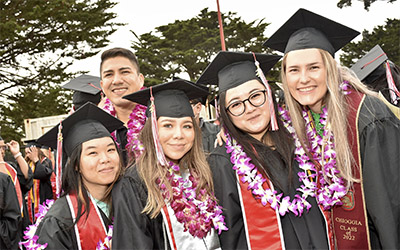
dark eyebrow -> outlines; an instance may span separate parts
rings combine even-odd
[[[260,90],[264,90],[262,89],[260,89],[256,87],[252,89],[248,92],[249,95],[253,92]],[[231,99],[228,103],[230,103],[235,100],[240,100],[239,97],[235,97]]]

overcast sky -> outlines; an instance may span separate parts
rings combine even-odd
[[[269,37],[293,14],[300,8],[304,8],[343,24],[361,32],[365,29],[371,31],[376,25],[384,25],[387,18],[400,18],[400,0],[391,4],[384,0],[379,0],[371,5],[369,12],[364,10],[362,1],[353,0],[353,6],[340,9],[335,6],[339,0],[249,0],[245,1],[241,0],[219,0],[221,12],[226,13],[230,11],[235,12],[247,22],[258,20],[265,18],[265,22],[270,23],[264,34]],[[113,21],[118,22],[127,23],[127,25],[118,29],[110,38],[111,44],[102,50],[114,47],[121,47],[130,48],[131,42],[135,37],[131,34],[130,30],[132,30],[138,35],[152,31],[159,26],[174,22],[176,20],[186,20],[198,15],[202,9],[207,8],[211,11],[216,11],[217,7],[216,0],[143,0],[139,1],[129,0],[120,0],[113,10],[119,16]],[[70,70],[88,70],[89,74],[99,76],[100,53],[90,58],[75,62]],[[361,40],[360,34],[354,41]]]

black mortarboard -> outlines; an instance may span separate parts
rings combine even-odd
[[[99,108],[95,105],[91,103],[87,103],[62,121],[63,148],[69,157],[76,147],[84,142],[94,139],[111,136],[110,133],[115,130],[123,126],[123,122]],[[37,143],[48,146],[52,148],[57,148],[58,129],[60,125],[57,125],[42,136],[37,139]]]
[[[30,140],[27,140],[23,141],[27,144],[24,146],[22,147],[28,148],[34,146],[39,148],[42,146],[34,139]]]
[[[91,102],[97,105],[101,99],[101,93],[100,78],[96,76],[86,75],[82,75],[61,86],[66,89],[74,90],[73,98],[73,102],[76,109],[77,109],[87,102]]]
[[[383,64],[388,58],[386,54],[379,45],[376,45],[366,54],[354,64],[351,68],[355,73],[360,80],[363,81],[368,79],[368,83],[372,83],[375,80],[381,76],[387,74]]]
[[[282,52],[287,53],[291,51],[310,48],[318,48],[329,52],[333,57],[335,52],[340,49],[358,35],[360,34],[359,32],[322,16],[307,10],[301,8],[280,27],[263,45]]]
[[[207,67],[196,83],[199,84],[210,84],[219,86],[219,94],[229,89],[240,85],[250,80],[256,79],[260,80],[257,76],[255,62],[253,53],[239,52],[220,51],[213,60]],[[260,65],[261,70],[266,74],[279,60],[282,57],[278,55],[271,55],[255,53],[256,58]]]
[[[193,110],[190,104],[189,100],[205,96],[209,93],[204,87],[201,87],[189,81],[181,79],[178,79],[173,81],[154,86],[136,92],[123,97],[125,99],[150,107],[150,103],[151,91],[154,98],[154,105],[155,103],[157,117],[164,116],[177,118],[189,116],[193,117]],[[149,107],[146,112],[146,116],[150,117]]]

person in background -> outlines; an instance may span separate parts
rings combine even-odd
[[[53,199],[53,190],[51,181],[51,177],[53,173],[53,168],[51,160],[45,156],[41,150],[41,146],[34,142],[29,142],[25,148],[25,159],[33,174],[33,185],[28,194],[27,201],[28,210],[30,221],[35,224],[36,219],[36,215],[39,211],[39,205],[44,203],[48,200]]]
[[[0,249],[18,249],[18,243],[20,240],[21,214],[19,201],[13,181],[9,175],[4,172],[2,160],[2,156],[0,156]]]
[[[126,174],[115,186],[113,192],[113,203],[115,215],[114,229],[112,245],[112,249],[219,249],[219,242],[216,232],[225,230],[221,209],[218,205],[213,193],[213,183],[210,170],[202,148],[200,130],[194,118],[193,111],[189,99],[205,96],[208,92],[192,83],[184,80],[180,79],[174,81],[149,88],[124,97],[133,102],[148,106],[146,114],[148,118],[140,136],[146,150],[135,163],[128,168]]]
[[[380,98],[392,111],[400,120],[400,68],[388,59],[386,54],[379,45],[376,45],[350,68],[362,82],[375,91],[379,93]]]
[[[290,129],[296,141],[297,158],[301,162],[300,167],[310,169],[305,174],[306,179],[318,180],[315,195],[328,223],[330,245],[332,249],[400,249],[400,190],[399,173],[400,151],[400,122],[384,103],[377,98],[377,93],[371,91],[355,76],[353,72],[337,63],[334,58],[335,52],[357,36],[359,32],[305,9],[300,9],[265,42],[266,46],[284,53],[281,69],[281,74],[287,110],[281,110],[285,125]],[[342,190],[345,186],[345,192],[335,194],[327,191],[324,187],[330,187],[334,190]],[[326,204],[326,202],[340,199],[336,204]]]
[[[22,237],[24,231],[32,222],[30,221],[27,204],[25,197],[28,192],[32,187],[33,183],[33,174],[27,163],[23,157],[20,151],[20,147],[18,141],[12,140],[6,144],[0,135],[0,143],[1,159],[0,168],[2,168],[2,172],[8,174],[14,184],[16,193],[17,194],[22,222],[20,229],[19,236]],[[5,161],[4,156],[7,148],[10,151],[17,163],[17,164],[11,161]]]
[[[202,136],[202,140],[203,148],[206,154],[208,154],[214,149],[215,141],[220,130],[219,126],[211,122],[207,121],[204,120],[200,115],[203,108],[203,104],[205,104],[205,102],[206,98],[199,98],[191,100],[190,101],[191,105],[193,109],[194,117],[201,130]]]
[[[85,74],[73,79],[61,87],[65,89],[73,90],[73,109],[74,111],[78,109],[82,106],[87,102],[90,102],[97,105],[101,102],[102,98],[102,93],[100,83],[100,78],[96,76],[88,75]]]
[[[111,190],[114,184],[121,174],[123,169],[122,162],[115,142],[109,133],[122,126],[123,123],[91,103],[87,103],[65,119],[62,123],[63,148],[68,158],[63,174],[62,188],[63,192],[46,213],[35,231],[35,236],[24,243],[34,245],[48,249],[96,249],[99,243],[103,247],[110,246],[109,227],[112,223]],[[58,125],[36,140],[41,144],[56,148],[58,131]]]
[[[100,82],[101,88],[106,98],[98,105],[103,109],[123,122],[125,126],[113,133],[113,137],[117,142],[123,153],[124,162],[128,164],[128,160],[137,158],[143,150],[143,148],[138,138],[139,133],[143,127],[146,120],[145,111],[147,107],[134,103],[121,97],[135,92],[143,88],[144,84],[144,76],[140,73],[140,69],[138,61],[135,55],[130,50],[123,48],[112,48],[103,52],[101,56],[100,72],[101,80]]]

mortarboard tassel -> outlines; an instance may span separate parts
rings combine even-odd
[[[150,87],[150,96],[151,105],[150,103],[151,120],[153,139],[154,143],[157,157],[159,163],[163,166],[169,166],[169,165],[166,159],[161,145],[159,139],[158,129],[156,111],[154,100],[154,97],[152,93],[152,87]]]
[[[272,93],[272,91],[264,74],[260,67],[255,55],[253,51],[252,53],[254,57],[256,68],[257,68],[256,73],[258,77],[260,77],[267,90],[269,107],[270,111],[271,119],[271,130],[274,131],[278,130],[279,129],[276,117],[273,100]]]
[[[56,164],[55,169],[56,167],[56,197],[59,198],[61,192],[62,176],[62,155],[63,149],[62,144],[63,146],[62,124],[60,120],[60,123],[58,127],[57,146]]]
[[[388,84],[388,88],[391,90],[390,93],[391,100],[393,104],[397,105],[398,101],[398,100],[400,97],[400,93],[398,89],[397,89],[395,84],[393,78],[390,67],[389,62],[387,59],[386,64],[386,75]],[[396,96],[397,94],[397,98]]]

